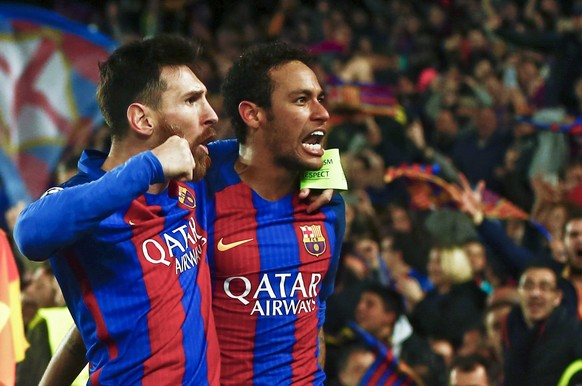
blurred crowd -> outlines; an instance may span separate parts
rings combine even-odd
[[[328,128],[327,148],[339,148],[350,190],[345,192],[347,229],[334,293],[328,302],[325,328],[328,354],[326,366],[329,385],[357,385],[375,355],[357,341],[359,328],[366,331],[392,350],[399,361],[422,385],[447,385],[454,369],[467,372],[483,367],[488,385],[501,385],[532,372],[528,385],[542,384],[561,375],[536,350],[572,353],[564,362],[582,358],[570,345],[582,341],[577,321],[582,318],[582,136],[582,114],[582,0],[307,0],[203,1],[190,0],[26,1],[33,5],[48,7],[70,18],[89,25],[121,43],[164,32],[178,33],[198,39],[203,49],[198,76],[208,86],[211,104],[222,117],[220,86],[225,72],[244,47],[267,40],[280,39],[309,46],[320,58],[317,71],[323,83],[374,84],[389,87],[400,108],[400,116],[335,105],[331,97],[328,105],[332,118]],[[412,205],[412,193],[404,181],[384,182],[385,169],[404,164],[438,165],[441,178],[462,188],[463,194],[455,208],[419,208]],[[36,267],[20,258],[25,320],[30,333],[37,309],[64,306],[48,267]],[[491,219],[483,211],[483,187],[507,200],[526,213],[528,218]],[[550,347],[547,340],[519,336],[519,321],[548,321],[564,309],[561,321],[543,328],[557,334]],[[77,148],[67,151],[53,179],[59,183],[76,169]],[[106,127],[96,132],[89,147],[108,148]],[[234,137],[228,120],[219,121],[219,138]],[[19,208],[6,212],[9,229]],[[546,268],[557,275],[545,278]]]

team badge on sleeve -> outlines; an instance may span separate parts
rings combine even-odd
[[[324,236],[321,230],[321,225],[307,225],[303,226],[299,226],[302,233],[304,246],[309,253],[315,256],[319,256],[326,251],[326,241]]]

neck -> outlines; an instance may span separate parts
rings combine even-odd
[[[109,171],[124,163],[132,157],[149,149],[150,148],[131,145],[128,143],[131,141],[119,141],[113,140],[111,146],[109,154],[101,167],[104,171]],[[155,194],[159,193],[165,189],[168,183],[160,183],[158,184],[151,185],[147,192]]]
[[[260,155],[250,146],[240,144],[239,157],[235,164],[235,170],[243,182],[247,185],[263,198],[270,201],[275,201],[294,191],[298,185],[299,171],[291,171],[277,164],[274,160],[273,155],[263,151]]]

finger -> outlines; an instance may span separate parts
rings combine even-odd
[[[478,192],[479,196],[481,196],[485,189],[485,182],[484,180],[480,180],[477,185],[476,190],[477,194]]]
[[[463,173],[460,172],[457,174],[462,186],[464,190],[470,190],[470,185],[467,179]]]
[[[321,198],[317,198],[309,204],[306,210],[306,212],[310,214],[315,212],[319,210],[320,207],[321,209],[322,204],[317,201]]]
[[[308,197],[310,193],[310,189],[308,188],[302,188],[299,193],[299,197],[300,199],[304,199]]]
[[[312,213],[317,211],[322,207],[330,202],[332,198],[333,194],[333,190],[331,189],[325,189],[327,190],[323,190],[320,194],[316,196],[312,196],[311,199],[312,200],[307,209],[307,213]]]
[[[194,171],[196,164],[194,157],[188,145],[188,153],[190,157],[190,163],[191,167],[187,170],[189,170],[189,179],[190,181],[193,180],[194,176]]]

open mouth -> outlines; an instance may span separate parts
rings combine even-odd
[[[326,133],[322,130],[316,130],[303,139],[302,144],[305,149],[311,152],[318,153],[324,151],[321,144]]]
[[[208,134],[207,133],[206,139],[202,140],[197,146],[199,146],[207,153],[205,154],[209,154],[209,152],[207,146],[207,145],[215,139],[216,133],[213,128]]]

